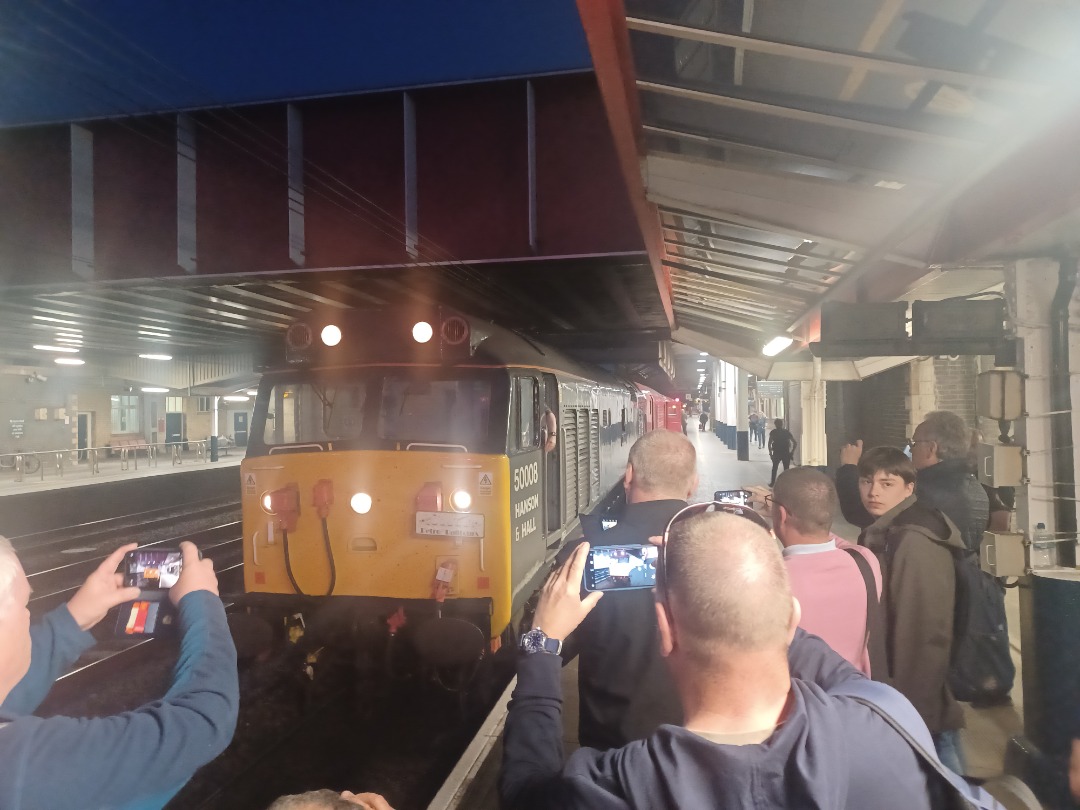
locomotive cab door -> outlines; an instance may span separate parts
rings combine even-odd
[[[562,526],[562,512],[561,497],[562,491],[559,459],[562,451],[562,425],[556,425],[557,445],[553,450],[542,453],[542,479],[544,483],[545,528],[547,535],[560,531]],[[542,382],[542,411],[546,408],[553,414],[560,415],[558,383],[554,375],[545,373]]]

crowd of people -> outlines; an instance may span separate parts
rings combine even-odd
[[[779,419],[768,439],[775,481],[766,508],[771,532],[729,504],[689,504],[698,486],[696,447],[681,433],[657,429],[633,444],[622,482],[627,504],[615,527],[565,547],[542,590],[517,660],[518,680],[507,716],[499,791],[505,808],[711,807],[937,808],[968,800],[978,807],[995,807],[989,795],[968,783],[957,735],[964,716],[949,684],[957,583],[953,560],[975,550],[997,504],[972,475],[966,461],[970,433],[956,414],[935,411],[913,433],[910,458],[901,448],[845,446],[835,479],[813,467],[788,467],[796,444]],[[190,543],[182,543],[183,569],[167,596],[176,609],[182,644],[171,685],[162,698],[120,715],[90,719],[34,716],[55,679],[95,640],[89,632],[111,609],[138,596],[115,571],[131,545],[115,550],[67,603],[32,624],[28,608],[30,587],[12,545],[0,537],[0,794],[0,807],[163,807],[201,765],[217,756],[231,741],[240,704],[235,654],[211,563]],[[658,546],[655,588],[584,592],[581,581],[591,544]],[[379,795],[324,790],[278,798],[271,810],[359,807],[391,810]],[[578,658],[580,749],[564,760],[560,667]],[[837,508],[862,531],[854,544],[832,533]]]
[[[835,479],[814,467],[789,467],[796,443],[778,419],[768,441],[775,482],[767,499],[772,535],[728,504],[687,504],[698,483],[694,445],[680,434],[658,431],[643,436],[632,448],[624,480],[628,506],[616,530],[591,537],[566,550],[544,588],[527,636],[539,636],[545,643],[524,644],[506,724],[500,791],[504,806],[529,808],[612,807],[905,807],[997,806],[989,794],[966,781],[958,734],[964,717],[949,680],[957,588],[953,562],[976,548],[991,519],[987,495],[966,462],[970,432],[956,414],[935,411],[914,431],[910,457],[901,448],[849,445]],[[656,590],[582,592],[581,574],[592,544],[658,543],[661,547]],[[559,668],[578,655],[580,749],[564,760]],[[838,505],[862,533],[854,544],[831,532]]]

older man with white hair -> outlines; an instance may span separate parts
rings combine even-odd
[[[46,696],[52,684],[95,640],[87,631],[103,619],[111,608],[138,597],[138,588],[124,588],[116,567],[135,543],[118,548],[90,576],[71,600],[32,625],[28,605],[31,593],[29,582],[10,543],[0,536],[0,763],[0,808],[161,808],[194,773],[226,747],[235,729],[239,700],[235,653],[210,560],[201,560],[194,543],[181,543],[184,566],[177,583],[169,591],[169,599],[177,608],[182,640],[172,685],[163,698],[131,711],[103,718],[34,717],[30,714]]]

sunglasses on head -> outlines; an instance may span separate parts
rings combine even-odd
[[[766,520],[752,508],[748,506],[713,501],[688,505],[676,513],[669,521],[663,532],[662,540],[658,562],[656,584],[657,590],[664,604],[668,605],[668,598],[666,578],[666,557],[672,528],[686,519],[711,512],[722,512],[743,517],[768,531],[770,527]]]

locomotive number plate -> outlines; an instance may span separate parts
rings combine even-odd
[[[462,537],[472,537],[479,538],[484,536],[484,515],[447,512],[416,512],[416,533],[420,535]]]

